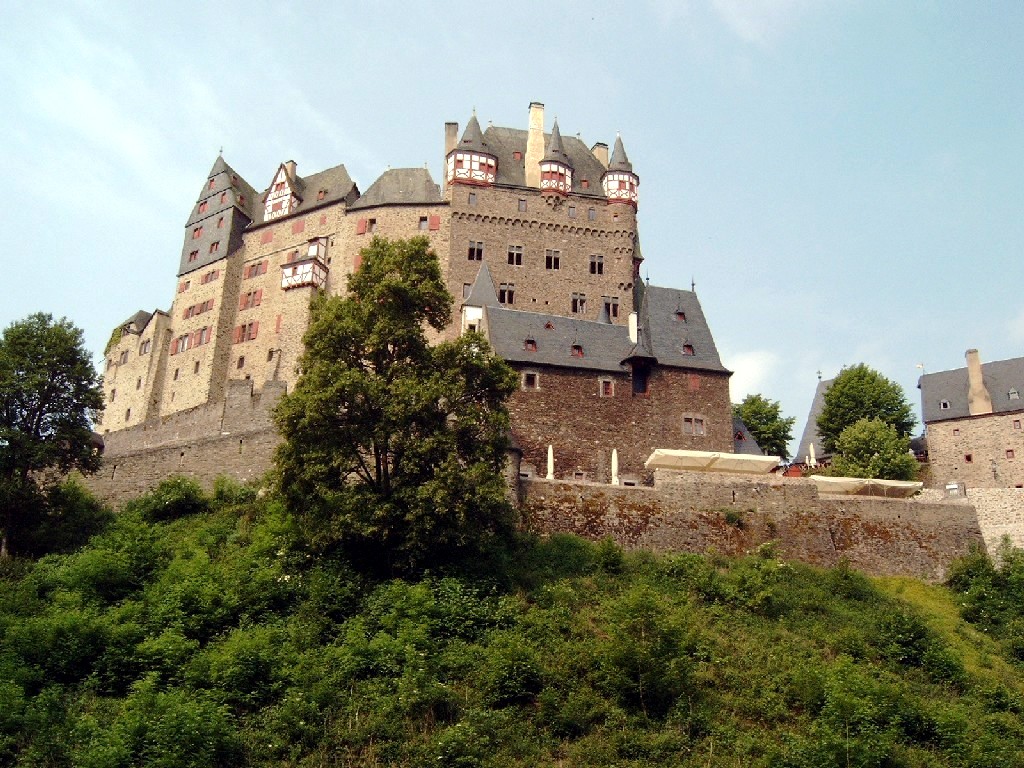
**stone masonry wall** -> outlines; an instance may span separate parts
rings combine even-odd
[[[782,556],[822,566],[834,566],[845,557],[854,567],[879,575],[906,575],[941,581],[953,559],[983,541],[974,507],[962,500],[939,501],[891,500],[871,497],[821,496],[809,481],[782,478],[751,479],[744,476],[703,473],[675,473],[657,470],[654,487],[627,487],[524,479],[525,516],[532,528],[541,533],[568,532],[594,539],[610,536],[627,549],[703,552],[713,549],[726,554],[742,554],[767,541],[776,541]]]
[[[948,482],[963,482],[970,488],[1010,488],[1024,486],[1024,411],[1010,413],[991,414],[928,424],[927,429],[929,461],[934,482],[941,486]]]
[[[611,449],[618,450],[620,476],[647,477],[644,463],[655,448],[667,448],[732,452],[733,440],[727,376],[659,368],[652,373],[648,395],[633,395],[629,375],[514,365],[517,370],[537,372],[537,388],[515,392],[508,403],[514,435],[523,452],[523,463],[532,465],[539,476],[546,473],[548,445],[554,445],[555,477],[565,479],[582,478],[599,482],[611,482]],[[697,415],[705,419],[706,434],[701,436],[683,435],[683,414]],[[599,381],[606,378],[614,381],[613,396],[602,398]]]

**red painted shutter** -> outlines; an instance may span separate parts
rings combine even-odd
[[[357,222],[356,235],[362,235],[366,233],[367,225],[367,219],[359,219]]]
[[[240,343],[244,326],[238,326],[234,328],[233,339],[233,343],[236,344]]]
[[[170,352],[172,356],[177,354],[178,350],[178,339],[173,339],[171,343]]]
[[[275,333],[279,333],[281,328],[282,319],[282,315],[278,314],[276,320]]]
[[[429,216],[429,230],[435,231],[440,229],[440,215]]]
[[[362,258],[361,254],[356,254],[353,261],[353,271],[357,271],[361,268],[362,262]]]
[[[182,317],[183,319],[187,319],[188,318],[188,314],[189,308],[187,307],[183,309],[182,313]]]
[[[272,229],[266,229],[261,235],[260,243],[265,244],[272,242],[273,240],[274,233]]]
[[[261,268],[259,274],[265,274],[267,271],[269,263],[269,260],[263,260]]]
[[[258,333],[259,325],[259,321],[252,322],[252,328],[251,339],[256,339]]]
[[[292,229],[292,234],[299,234],[303,232],[305,228],[305,220],[304,219],[293,222]]]
[[[259,306],[261,303],[263,289],[258,289],[255,293],[254,297],[253,306]]]
[[[242,310],[246,308],[246,294],[241,294],[239,301],[239,305],[238,310]]]

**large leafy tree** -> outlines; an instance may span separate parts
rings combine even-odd
[[[742,421],[765,454],[770,456],[775,455],[786,461],[789,457],[788,446],[792,439],[792,431],[796,418],[783,418],[779,401],[772,401],[759,394],[748,394],[741,403],[733,405],[733,414]]]
[[[860,420],[843,431],[837,442],[837,453],[833,458],[829,473],[834,476],[899,480],[915,480],[919,465],[909,449],[909,438],[899,435],[894,427],[877,418]]]
[[[839,438],[845,429],[863,419],[878,419],[894,428],[899,437],[908,437],[917,422],[901,386],[863,363],[842,370],[825,393],[823,409],[817,420],[817,425],[824,449],[830,453],[836,453]]]
[[[104,405],[98,376],[84,345],[82,332],[67,319],[54,320],[51,315],[39,313],[8,326],[0,337],[0,523],[3,529],[0,541],[0,556],[9,556],[13,532],[17,526],[26,522],[23,517],[39,507],[40,485],[52,470],[62,474],[74,468],[86,473],[97,470],[100,460],[92,445],[91,419]]]
[[[442,330],[450,321],[452,300],[425,237],[400,242],[375,238],[362,253],[362,267],[350,278],[348,296],[314,298],[297,387],[279,403],[275,420],[285,439],[276,456],[281,485],[287,503],[311,543],[321,550],[340,545],[356,562],[382,570],[406,572],[480,549],[493,539],[511,532],[512,516],[503,476],[509,422],[504,403],[517,384],[513,370],[491,353],[485,339],[476,333],[431,346],[426,329]]]

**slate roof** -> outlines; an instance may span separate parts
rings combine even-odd
[[[620,136],[617,135],[612,154],[609,163],[609,170],[614,171],[621,171],[633,173],[633,167],[627,156]]]
[[[952,370],[922,375],[918,383],[921,394],[923,422],[928,423],[968,417],[968,373],[965,367]],[[994,413],[1006,413],[1024,410],[1024,358],[1015,358],[982,364],[982,378],[991,398]],[[1010,399],[1011,390],[1017,390],[1019,399]],[[949,408],[942,408],[943,401],[948,403]]]
[[[494,286],[487,264],[483,263],[480,268],[468,295],[462,305],[478,307],[500,306]]]
[[[557,122],[555,119],[549,140],[547,144],[547,150],[543,159],[548,162],[556,162],[569,165],[571,168],[571,163],[563,148],[563,144]]]
[[[804,464],[810,453],[810,445],[814,445],[816,461],[821,461],[829,455],[825,453],[817,427],[817,420],[823,409],[825,393],[832,384],[834,379],[819,380],[796,455],[792,459],[794,463]]]
[[[528,130],[489,126],[483,134],[483,139],[487,147],[486,151],[497,158],[497,172],[496,183],[515,186],[525,187],[525,162]],[[604,167],[587,146],[579,138],[562,136],[561,140],[567,163],[574,169],[572,191],[577,194],[598,197],[604,197],[600,182],[605,171]],[[515,160],[512,154],[517,151],[521,152],[523,159]],[[545,134],[544,140],[546,148],[550,140],[550,134]],[[587,180],[590,184],[586,190],[582,187],[582,180]]]
[[[458,150],[487,154],[492,154],[482,134],[475,112],[471,117],[456,148]]]
[[[139,310],[124,322],[121,326],[124,330],[133,333],[141,334],[154,314],[143,310]]]
[[[638,323],[648,331],[652,351],[659,364],[665,366],[715,371],[729,373],[722,364],[712,335],[695,292],[678,289],[647,285],[643,290],[643,302]],[[694,355],[684,354],[684,344],[693,345]],[[680,311],[686,316],[684,321],[677,316]]]
[[[424,168],[387,169],[350,207],[351,210],[389,204],[431,204],[440,203],[442,199],[439,187],[433,180],[428,170]]]
[[[517,363],[620,373],[627,373],[629,368],[621,363],[632,346],[626,326],[616,326],[566,317],[487,306],[485,314],[489,341],[497,354],[507,361]],[[583,356],[572,356],[573,344],[583,348]],[[527,350],[525,341],[531,338],[535,343],[536,351]]]
[[[740,418],[733,415],[734,453],[752,455],[764,455],[756,441]]]

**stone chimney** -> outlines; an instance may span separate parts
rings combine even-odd
[[[541,180],[540,165],[545,153],[544,124],[544,104],[537,102],[531,102],[529,109],[529,125],[525,161],[525,184],[530,187],[539,188]]]
[[[293,160],[289,160],[284,163],[285,170],[288,176],[294,182],[296,178],[296,162]]]
[[[631,343],[636,344],[638,341],[638,317],[637,312],[630,312],[628,319],[628,332]]]
[[[445,158],[455,149],[458,143],[458,130],[459,124],[456,122],[445,122],[445,147],[444,152]]]
[[[592,154],[595,156],[605,169],[607,169],[609,162],[609,153],[608,144],[601,142],[599,142],[594,144],[591,150]]]
[[[988,414],[993,412],[991,397],[984,383],[982,369],[978,349],[968,349],[965,355],[967,364],[969,388],[968,393],[968,408],[970,416]]]

